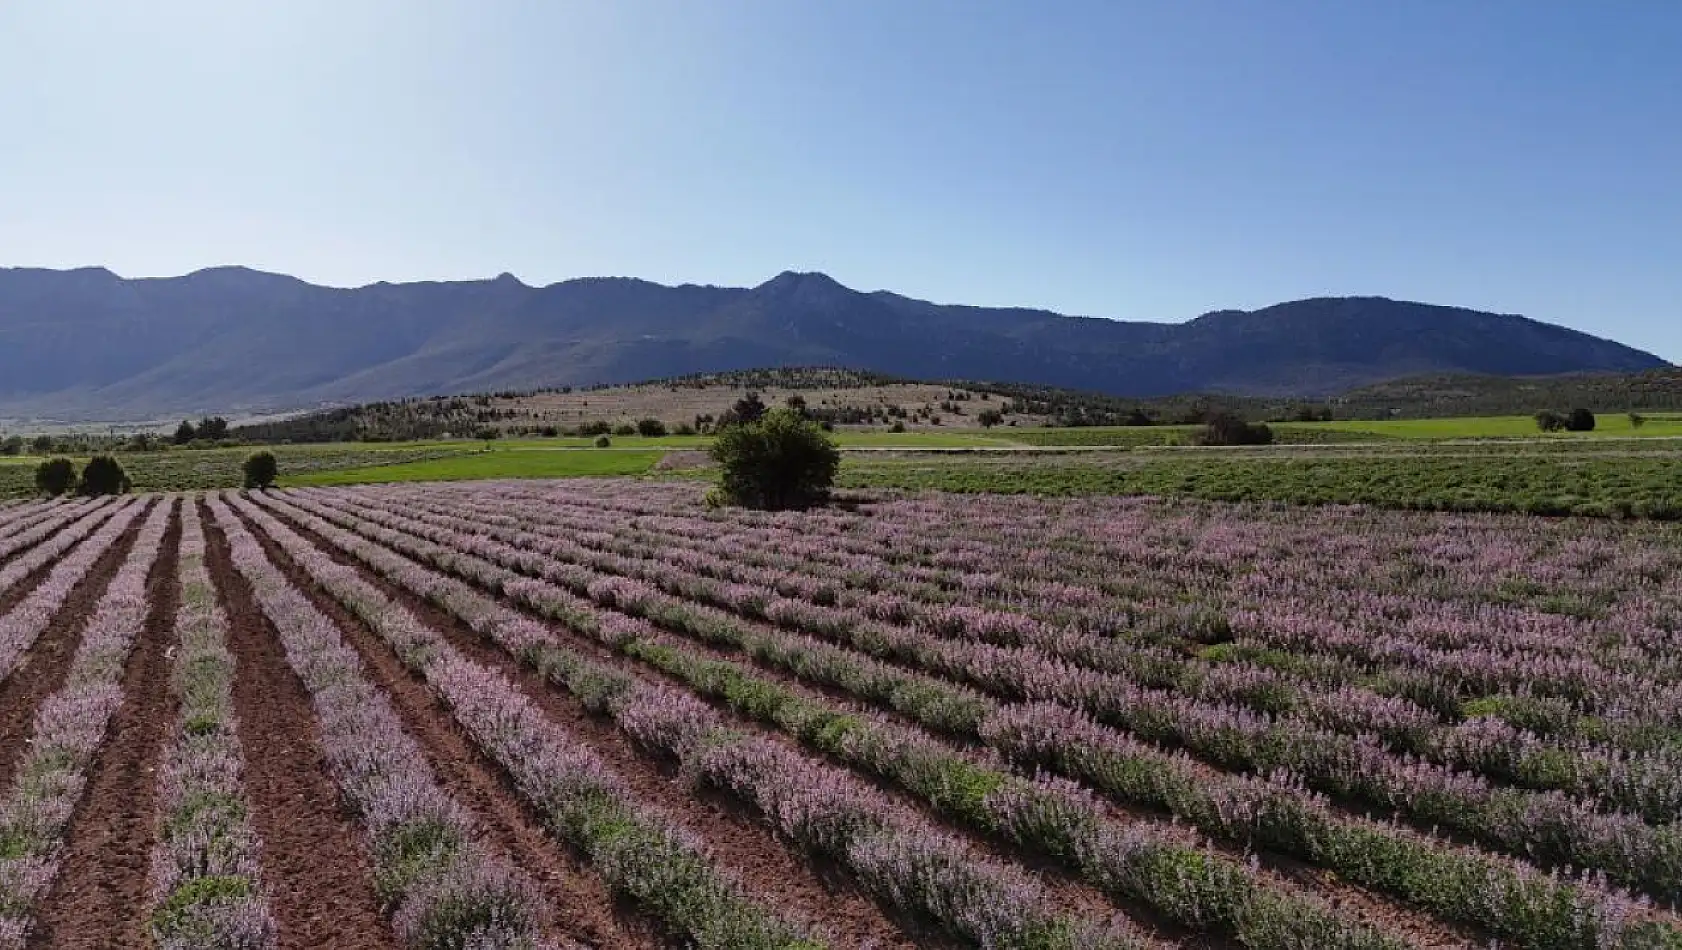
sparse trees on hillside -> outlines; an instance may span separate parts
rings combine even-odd
[[[188,420],[183,420],[173,434],[172,441],[177,445],[185,445],[193,441],[197,436],[197,431],[193,425]]]
[[[737,400],[720,421],[721,425],[732,423],[741,424],[749,424],[759,421],[765,414],[767,409],[758,392],[750,391]]]
[[[221,417],[206,417],[201,420],[197,428],[197,439],[214,442],[227,438],[229,433],[229,424],[227,420]]]

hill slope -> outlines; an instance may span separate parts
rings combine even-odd
[[[1318,395],[1403,376],[1439,373],[1532,374],[1642,370],[1667,365],[1649,354],[1582,333],[1518,317],[1373,298],[1317,299],[1281,304],[1254,312],[1219,311],[1179,325],[1069,317],[1045,311],[940,305],[888,293],[854,292],[824,275],[785,273],[753,289],[663,285],[623,278],[590,278],[533,289],[506,274],[493,280],[374,285],[353,289],[319,287],[285,276],[226,266],[174,278],[125,280],[106,270],[0,269],[0,416],[117,419],[196,411],[266,410],[406,396],[636,380],[698,372],[785,365],[842,365],[916,378],[962,378],[1041,383],[1139,396],[1201,390],[1270,395]]]

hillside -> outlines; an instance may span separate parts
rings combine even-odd
[[[1603,374],[1573,374],[1544,377],[1511,377],[1468,375],[1437,375],[1403,378],[1362,387],[1338,395],[1332,402],[1341,416],[1360,418],[1388,416],[1415,418],[1479,415],[1529,414],[1542,409],[1581,407],[1600,412],[1682,409],[1682,369],[1668,368],[1635,373]]]
[[[1112,321],[1031,310],[941,305],[889,293],[853,291],[820,274],[785,273],[755,288],[662,285],[624,278],[586,278],[534,289],[507,275],[483,281],[376,284],[354,289],[324,288],[284,276],[225,266],[174,278],[125,279],[105,270],[0,269],[0,418],[130,419],[208,411],[230,414],[427,395],[623,382],[693,373],[769,366],[842,365],[918,379],[991,379],[1141,396],[1215,390],[1239,394],[1316,396],[1399,377],[1432,373],[1541,374],[1643,370],[1667,365],[1652,355],[1579,332],[1518,317],[1369,297],[1297,301],[1250,312],[1222,311],[1181,324]]]

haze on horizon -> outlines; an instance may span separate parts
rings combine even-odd
[[[824,271],[845,284],[947,302],[1041,307],[1068,313],[1164,322],[1318,295],[1375,295],[1531,315],[1682,360],[1682,4],[1424,0],[1383,6],[1285,0],[1273,4],[867,0],[851,3],[646,0],[487,3],[305,0],[270,7],[184,2],[0,6],[0,266],[104,266],[126,276],[163,276],[234,263],[337,286],[513,273],[534,286],[580,276],[621,275],[668,282],[752,286],[785,269]]]

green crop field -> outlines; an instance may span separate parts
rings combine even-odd
[[[1159,426],[1120,426],[1010,430],[1008,438],[1023,444],[1045,447],[1114,447],[1193,446],[1202,427],[1190,425],[1163,425]],[[1278,444],[1316,444],[1367,441],[1386,437],[1367,432],[1347,431],[1314,424],[1292,423],[1272,423],[1270,427]]]
[[[137,491],[189,490],[239,486],[243,480],[241,465],[257,447],[147,452],[115,454]],[[334,444],[266,447],[276,455],[281,476],[301,476],[313,473],[351,469],[365,470],[386,465],[408,464],[463,454],[475,447],[458,443],[452,445],[384,444],[368,445],[342,443]],[[0,497],[13,497],[34,493],[34,468],[44,459],[19,455],[0,460]],[[71,457],[78,467],[86,462],[86,457]]]
[[[508,478],[548,478],[639,475],[648,473],[664,454],[658,450],[631,450],[605,451],[577,449],[548,451],[515,449],[474,453],[400,464],[371,466],[282,476],[281,484],[288,486],[360,484],[378,482],[445,481]]]
[[[1141,450],[1058,456],[936,456],[848,457],[843,468],[841,484],[853,488],[1063,495],[1149,495],[1300,504],[1363,504],[1387,508],[1471,511],[1507,511],[1611,517],[1682,518],[1682,451],[1618,451],[1605,444],[1579,443],[1580,451],[1533,451],[1517,447],[1453,453],[1428,446],[1412,452],[1389,447],[1240,450]]]
[[[1541,433],[1531,416],[1500,416],[1370,421],[1343,421],[1291,424],[1294,428],[1364,434],[1388,438],[1434,440],[1463,439],[1517,439],[1546,438],[1553,439],[1682,437],[1682,416],[1669,414],[1649,416],[1640,428],[1633,426],[1627,414],[1598,414],[1593,432]]]

